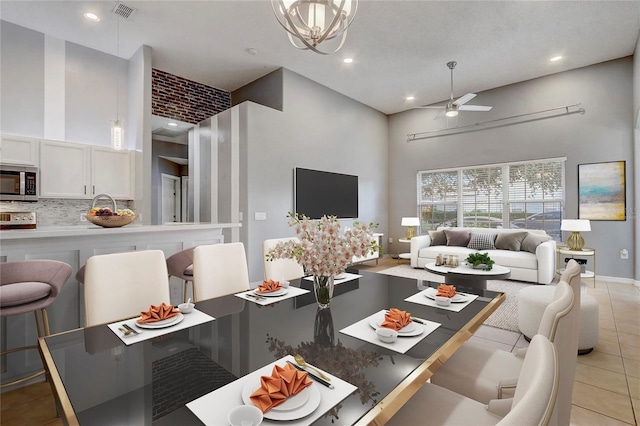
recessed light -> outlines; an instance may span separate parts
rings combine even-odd
[[[353,61],[353,59],[351,58],[346,58],[342,61],[345,63],[352,63]]]
[[[405,98],[407,101],[411,101],[415,99],[415,97],[413,96],[408,96]]]
[[[169,122],[167,125],[171,127],[177,127],[178,125],[177,123],[173,122]]]
[[[100,21],[100,19],[96,14],[89,12],[83,14],[83,16],[87,19],[96,22]]]
[[[550,59],[551,62],[555,62],[560,60],[564,57],[560,56],[555,56],[551,58]]]

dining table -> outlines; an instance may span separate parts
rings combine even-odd
[[[312,420],[298,419],[300,424],[329,425],[384,425],[490,316],[506,298],[504,293],[475,288],[457,288],[472,297],[463,310],[453,310],[405,300],[423,301],[415,296],[441,283],[400,277],[348,268],[350,278],[336,285],[329,308],[319,309],[313,293],[313,281],[305,278],[290,281],[297,296],[266,304],[233,294],[195,303],[195,310],[215,318],[180,330],[162,329],[164,333],[129,345],[125,335],[105,324],[72,330],[39,339],[39,350],[53,389],[59,415],[65,424],[96,425],[202,425],[203,421],[189,407],[205,396],[210,407],[222,413],[244,404],[240,394],[224,392],[245,377],[288,355],[302,354],[308,363],[353,386],[354,390],[331,407],[320,405]],[[347,333],[350,327],[377,312],[393,308],[408,311],[412,317],[438,325],[405,350],[399,351],[392,346],[356,337]],[[228,425],[225,415],[206,424]],[[265,419],[264,424],[288,424],[284,421]],[[322,386],[322,392],[334,392]]]

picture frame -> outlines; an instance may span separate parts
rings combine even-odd
[[[609,162],[578,164],[578,218],[582,219],[608,221],[626,221],[626,161],[612,161]]]

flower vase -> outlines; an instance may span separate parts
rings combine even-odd
[[[334,277],[332,276],[314,275],[314,292],[317,303],[320,308],[325,308],[329,307],[333,293],[334,283]]]

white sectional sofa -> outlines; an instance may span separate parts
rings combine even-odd
[[[502,229],[478,228],[450,228],[440,227],[435,231],[431,231],[426,235],[421,235],[411,239],[411,266],[415,268],[423,268],[426,263],[434,262],[437,254],[449,254],[458,255],[461,263],[470,253],[477,252],[487,253],[496,264],[507,267],[511,270],[510,279],[548,285],[554,279],[556,268],[556,242],[542,230]],[[464,242],[462,237],[467,230],[473,242],[463,246]],[[485,241],[492,238],[492,234],[496,236],[492,243],[496,248],[491,247],[491,242]],[[432,246],[432,237],[436,244]],[[482,247],[478,250],[470,247]],[[451,237],[447,241],[446,234]],[[482,246],[487,244],[488,248]]]

